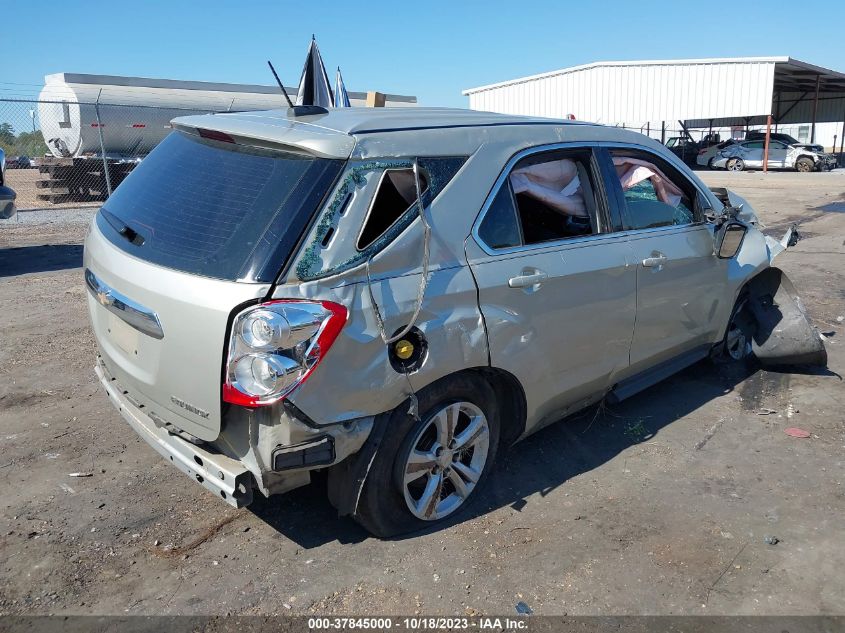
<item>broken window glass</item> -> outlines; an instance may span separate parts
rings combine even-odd
[[[417,198],[416,183],[413,169],[389,169],[384,171],[363,226],[356,245],[359,251],[364,250],[380,237],[415,203]],[[422,172],[420,176],[421,195],[427,188],[427,180]]]
[[[620,151],[612,152],[614,166],[623,191],[626,205],[628,229],[636,230],[668,226],[692,224],[695,220],[693,210],[694,191],[688,182],[679,175],[657,164],[657,160],[652,161],[638,155]],[[671,178],[667,173],[672,173]]]

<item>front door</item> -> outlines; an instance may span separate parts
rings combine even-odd
[[[467,256],[479,287],[479,302],[487,330],[491,364],[512,373],[525,388],[528,408],[527,428],[556,419],[567,409],[603,392],[609,385],[614,372],[626,367],[635,318],[636,276],[623,235],[609,232],[606,197],[596,175],[596,161],[590,149],[538,149],[512,160],[498,182],[467,244]]]
[[[623,208],[623,222],[636,267],[637,291],[637,312],[628,373],[632,374],[697,348],[704,348],[714,339],[718,318],[724,312],[726,264],[715,256],[713,227],[704,221],[697,206],[699,199],[695,185],[667,162],[645,150],[610,149],[618,177],[615,181],[618,202]]]
[[[779,141],[770,140],[768,162],[767,164],[769,168],[781,168],[786,167],[787,153],[789,148],[786,144]]]

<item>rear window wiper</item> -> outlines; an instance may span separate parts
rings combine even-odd
[[[144,244],[145,238],[135,230],[105,209],[106,208],[101,208],[101,213],[105,219],[114,230],[128,241],[136,246],[140,246]]]

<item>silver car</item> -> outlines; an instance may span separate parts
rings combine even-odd
[[[807,172],[833,169],[836,165],[835,157],[806,145],[791,145],[779,140],[770,140],[767,168],[772,169],[793,169],[800,172]],[[726,169],[730,171],[741,171],[748,168],[761,169],[764,163],[765,147],[765,140],[757,139],[736,144],[723,148],[708,162],[712,168]]]
[[[100,350],[95,370],[112,403],[136,432],[174,466],[232,506],[246,506],[256,491],[268,497],[309,483],[313,471],[327,470],[329,498],[341,515],[351,515],[375,535],[388,537],[449,517],[477,495],[502,448],[602,398],[621,400],[709,355],[735,362],[753,355],[768,363],[826,363],[825,350],[787,279],[770,261],[794,239],[792,232],[779,241],[763,235],[749,206],[726,190],[712,192],[668,150],[645,136],[611,127],[459,110],[423,109],[297,109],[176,118],[173,132],[146,158],[97,213],[86,240],[84,262],[91,321]]]

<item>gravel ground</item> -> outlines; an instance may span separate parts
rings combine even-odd
[[[53,209],[42,209],[18,212],[13,218],[6,220],[0,220],[0,229],[5,234],[6,230],[19,226],[45,225],[50,226],[71,226],[84,228],[97,211],[97,207],[84,207],[82,208],[69,208],[57,210]]]
[[[97,386],[93,375],[94,343],[88,327],[81,267],[81,244],[92,210],[38,211],[0,225],[0,476],[4,491],[0,516],[0,613],[119,614],[515,614],[514,605],[523,600],[537,614],[845,614],[845,538],[842,449],[845,445],[842,321],[845,310],[845,174],[727,174],[703,173],[710,186],[729,186],[748,199],[771,231],[779,234],[795,220],[806,238],[778,260],[799,288],[813,318],[829,339],[830,371],[798,374],[755,371],[749,374],[703,362],[617,406],[592,409],[540,432],[506,454],[474,510],[440,529],[385,542],[371,538],[348,519],[338,519],[325,499],[321,482],[239,511],[225,505],[163,461],[129,429]],[[788,425],[810,430],[810,439],[794,439],[783,432]]]

